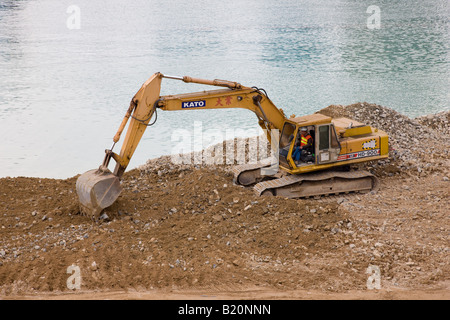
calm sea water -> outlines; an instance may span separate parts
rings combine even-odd
[[[56,178],[66,178],[99,166],[129,104],[131,98],[146,79],[156,72],[180,76],[187,75],[209,79],[226,79],[265,89],[274,103],[288,114],[309,114],[331,104],[347,104],[362,101],[384,105],[412,117],[449,109],[450,69],[450,32],[449,27],[450,5],[448,0],[423,0],[357,1],[351,0],[223,1],[67,0],[0,0],[0,176],[30,176]],[[158,122],[147,130],[130,164],[129,169],[144,164],[145,160],[173,152],[172,131],[178,128],[193,129],[195,120],[201,122],[203,128],[217,128],[224,131],[236,128],[257,129],[256,117],[247,110],[159,112]],[[162,94],[188,92],[214,88],[167,80],[163,82]],[[378,20],[372,20],[374,12],[366,10],[371,4],[379,7],[379,29],[369,28]],[[74,5],[79,9],[79,29],[72,29],[74,12],[67,9]]]

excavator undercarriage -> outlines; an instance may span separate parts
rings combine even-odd
[[[248,186],[253,186],[256,196],[281,196],[287,198],[317,198],[321,196],[337,195],[342,193],[347,194],[351,192],[365,193],[376,190],[378,186],[378,181],[377,177],[367,171],[361,170],[356,171],[338,170],[329,170],[298,175],[289,174],[281,170],[273,175],[263,175],[260,173],[262,168],[266,168],[270,165],[258,163],[254,164],[237,165],[233,168],[234,182],[239,185]]]

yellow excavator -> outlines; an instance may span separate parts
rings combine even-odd
[[[265,90],[257,87],[247,87],[233,81],[200,79],[187,76],[182,77],[170,76],[155,72],[142,86],[134,96],[114,138],[112,148],[106,150],[103,162],[98,169],[90,170],[78,177],[76,187],[82,213],[95,219],[99,217],[103,209],[112,205],[118,198],[122,190],[120,181],[147,127],[155,122],[157,109],[169,111],[233,108],[241,108],[251,110],[256,114],[258,123],[265,133],[278,158],[277,161],[260,161],[256,163],[237,165],[233,170],[235,183],[253,187],[257,195],[281,196],[289,198],[300,198],[352,192],[367,192],[377,187],[377,178],[369,172],[358,170],[354,171],[346,170],[351,164],[388,158],[388,135],[383,131],[347,118],[334,118],[318,113],[297,117],[293,115],[287,118],[282,109],[277,108],[269,98]],[[160,96],[160,92],[162,79],[172,79],[186,82],[222,87],[222,89],[181,94]],[[130,122],[119,155],[111,150],[118,141],[129,120]],[[107,168],[112,157],[117,164],[112,172]],[[302,132],[306,133],[308,144],[307,149],[302,140]]]

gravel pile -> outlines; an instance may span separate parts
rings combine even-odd
[[[162,156],[158,158],[148,160],[145,164],[136,168],[143,173],[150,173],[154,172],[161,176],[168,173],[181,172],[194,168],[197,169],[209,167],[212,168],[219,168],[228,172],[236,165],[247,163],[254,163],[268,158],[271,152],[270,144],[265,136],[261,136],[245,138],[236,138],[232,140],[227,140],[217,144],[208,147],[201,151],[193,152],[186,154],[181,154],[169,156]]]
[[[444,111],[434,114],[427,115],[415,118],[416,121],[425,126],[428,126],[444,135],[450,135],[450,111]]]

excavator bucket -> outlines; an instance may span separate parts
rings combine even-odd
[[[100,217],[102,210],[112,205],[119,196],[122,190],[120,183],[120,178],[124,172],[143,134],[157,107],[157,102],[159,98],[162,74],[158,73],[154,73],[142,86],[132,99],[129,107],[122,121],[116,134],[113,139],[114,144],[110,150],[105,150],[106,154],[102,164],[97,170],[90,170],[80,176],[76,183],[76,188],[82,213],[96,220]],[[119,141],[121,134],[130,118],[131,118],[127,133],[124,140],[120,154],[116,154],[112,152],[114,145]],[[111,157],[116,161],[116,166],[113,173],[107,168]]]
[[[122,189],[119,178],[108,170],[100,169],[96,169],[85,172],[77,179],[76,186],[76,190],[79,198],[80,208],[83,214],[97,220],[101,214],[102,210],[112,205],[121,193]]]

